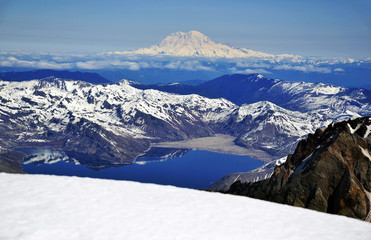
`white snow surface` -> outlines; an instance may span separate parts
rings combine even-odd
[[[357,118],[358,117],[370,115],[371,109],[371,105],[367,103],[362,102],[366,97],[363,89],[358,89],[351,92],[349,88],[333,86],[329,84],[317,83],[295,82],[279,81],[269,89],[268,93],[272,92],[273,93],[277,91],[282,92],[294,98],[288,102],[287,105],[294,106],[301,111],[316,113],[321,115],[325,115],[335,121],[339,121]]]
[[[371,131],[371,125],[368,125],[366,126],[367,128],[365,135],[362,137],[366,138],[370,135]]]
[[[368,150],[363,148],[360,146],[359,147],[361,150],[362,154],[366,157],[371,161],[371,156]]]
[[[269,117],[265,118],[263,122],[260,123],[258,128],[254,129],[255,132],[263,129],[263,127],[269,124],[274,125],[284,133],[290,136],[292,135],[297,136],[303,136],[309,133],[313,132],[318,128],[331,122],[329,120],[325,121],[316,114],[307,113],[303,113],[296,111],[292,111],[288,110],[270,102],[266,101],[262,101],[254,103],[242,105],[237,111],[236,121],[240,122],[246,118],[246,116],[251,116],[253,121],[258,118],[264,115],[269,115]],[[269,114],[270,111],[273,114]]]
[[[332,215],[304,209],[239,196],[227,195],[173,187],[122,181],[40,175],[21,175],[0,173],[0,239],[90,239],[210,239],[311,239],[369,239],[371,232],[371,224],[342,216]]]
[[[349,128],[350,133],[353,134],[363,125],[361,124],[357,125],[357,126],[354,130],[349,123],[347,125]]]
[[[303,137],[310,133],[314,133],[316,129],[323,127],[331,123],[332,119],[324,113],[319,113],[311,111],[303,114],[302,112],[289,110],[267,101],[262,101],[254,103],[241,105],[239,109],[235,110],[235,118],[236,122],[246,121],[246,117],[251,117],[248,121],[252,123],[255,127],[245,130],[247,131],[242,132],[240,138],[247,143],[259,142],[260,147],[264,149],[271,149],[280,150],[295,144]],[[258,135],[265,136],[265,132],[269,131],[277,136],[285,136],[290,137],[293,139],[291,143],[281,141],[276,138],[264,138],[257,140]]]

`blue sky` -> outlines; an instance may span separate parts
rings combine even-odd
[[[196,0],[179,1],[175,0],[158,1],[140,0],[132,1],[104,0],[0,0],[0,51],[17,50],[27,51],[84,52],[119,51],[147,47],[158,42],[171,32],[195,30],[202,32],[213,40],[259,51],[276,54],[285,53],[307,56],[332,56],[371,57],[371,0],[313,0],[309,1],[267,0],[254,1],[246,0]]]

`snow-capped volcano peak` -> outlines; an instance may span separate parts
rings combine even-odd
[[[272,55],[254,51],[246,49],[245,48],[241,49],[236,48],[223,44],[215,42],[205,35],[197,31],[190,31],[186,33],[184,32],[176,32],[171,34],[166,37],[158,44],[154,45],[149,48],[144,48],[132,51],[118,52],[113,52],[116,54],[130,54],[153,55],[168,55],[172,56],[195,57],[201,57],[234,58],[272,56]]]
[[[172,33],[163,39],[164,42],[167,39],[173,39],[177,40],[182,39],[193,39],[200,40],[205,39],[209,40],[209,38],[205,35],[200,32],[196,31],[190,31],[186,33],[187,32],[183,32],[179,31],[178,32]]]
[[[193,48],[195,50],[201,48],[206,45],[211,44],[216,44],[205,35],[197,31],[191,31],[187,33],[183,32],[179,32],[173,33],[163,39],[157,46],[160,47],[171,47],[175,48],[184,47],[189,47],[189,49]]]

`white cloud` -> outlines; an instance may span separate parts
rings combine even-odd
[[[265,63],[255,63],[241,62],[237,62],[236,65],[236,67],[247,68],[263,68],[268,69],[272,67],[272,65]]]
[[[110,68],[127,69],[135,71],[140,70],[140,66],[138,63],[134,62],[123,61],[115,60],[109,61],[111,60],[92,60],[90,61],[80,62],[76,62],[76,68],[83,69],[101,69]]]
[[[126,69],[136,71],[146,68],[172,69],[176,70],[197,71],[214,71],[217,69],[223,71],[228,69],[234,73],[242,73],[247,74],[254,73],[269,74],[273,70],[292,70],[306,72],[315,72],[322,73],[341,72],[345,70],[338,68],[333,69],[329,67],[320,66],[313,64],[283,63],[279,64],[275,63],[270,63],[266,61],[255,61],[247,59],[240,60],[236,62],[214,62],[207,60],[201,60],[193,58],[177,58],[155,57],[149,57],[127,56],[103,54],[64,54],[38,53],[34,54],[28,53],[0,53],[0,67],[16,67],[39,68],[64,69],[87,69],[91,70],[98,69]]]
[[[12,67],[13,65],[11,62],[7,61],[0,61],[0,66],[5,67]]]
[[[55,69],[59,70],[66,69],[101,69],[108,68],[127,69],[135,71],[140,70],[141,67],[139,63],[127,61],[122,61],[115,59],[104,59],[84,61],[81,59],[78,60],[72,57],[56,56],[49,58],[49,56],[41,59],[24,60],[28,58],[25,56],[21,60],[22,56],[17,57],[11,56],[0,56],[0,67],[21,67],[41,69]],[[60,61],[68,59],[72,61],[69,62],[58,62],[51,60],[45,60],[48,59],[54,59]]]
[[[278,70],[293,70],[305,72],[312,72],[327,73],[331,73],[331,69],[326,67],[319,67],[312,65],[304,65],[298,66],[285,64],[283,65],[274,66],[273,69]]]
[[[253,74],[257,73],[262,74],[269,74],[272,73],[266,70],[261,68],[253,69],[248,68],[246,69],[241,69],[231,68],[229,69],[232,73],[247,74]]]
[[[336,68],[335,67],[334,72],[345,72],[345,70],[341,68]]]
[[[169,61],[169,59],[159,59],[155,60],[151,59],[130,59],[125,57],[102,54],[93,55],[61,54],[62,55],[54,54],[33,54],[35,55],[16,53],[14,54],[0,53],[0,66],[5,67],[15,67],[38,68],[63,69],[87,69],[91,70],[98,69],[126,69],[134,71],[137,71],[144,68],[152,68],[171,69],[193,71],[198,71],[202,70],[207,71],[211,71],[215,70],[211,67],[203,65],[199,60],[177,60]]]
[[[214,69],[210,67],[202,65],[203,64],[198,61],[172,61],[163,66],[163,68],[170,69],[184,70],[193,71],[197,71],[201,70],[208,71],[213,71]]]
[[[42,68],[59,69],[57,70],[70,68],[74,67],[72,63],[57,63],[53,61],[41,60],[22,60],[12,56],[9,57],[0,59],[0,66],[7,67],[19,67],[38,68]]]
[[[68,69],[73,67],[73,64],[71,63],[58,63],[45,61],[41,61],[36,63],[36,68],[57,69]]]
[[[86,69],[96,69],[97,67],[97,62],[95,61],[89,61],[87,62],[77,62],[76,65],[77,68]]]

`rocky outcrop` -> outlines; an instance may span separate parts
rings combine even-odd
[[[21,167],[21,163],[26,155],[25,153],[20,152],[7,149],[0,149],[0,172],[15,173],[25,173]]]
[[[371,118],[367,117],[330,124],[327,128],[319,129],[313,134],[309,134],[307,139],[300,141],[294,153],[289,155],[285,164],[276,167],[271,178],[255,183],[242,183],[237,180],[226,193],[242,195],[307,208],[324,212],[343,215],[364,220],[369,218],[370,208],[371,174]]]
[[[286,157],[284,157],[279,159],[271,161],[258,168],[255,169],[248,172],[244,172],[232,173],[225,176],[217,181],[207,189],[210,191],[226,191],[230,188],[232,184],[238,181],[245,183],[250,182],[257,182],[265,179],[270,178],[274,171],[275,167],[284,163],[286,159]]]

